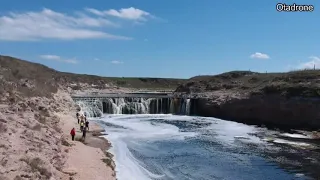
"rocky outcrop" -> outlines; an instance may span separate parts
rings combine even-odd
[[[38,97],[21,100],[11,104],[0,104],[0,175],[1,173],[0,179],[46,179],[60,179],[67,176],[61,170],[66,160],[66,154],[63,150],[63,146],[61,142],[63,134],[60,125],[60,118],[53,114],[59,112],[61,113],[70,111],[73,107],[72,100],[65,97],[60,97],[60,95],[55,95],[54,99],[50,99],[43,97]]]
[[[197,100],[197,114],[201,116],[215,117],[226,120],[230,120],[250,124],[263,125],[282,128],[297,128],[320,129],[320,98],[295,98],[287,99],[283,97],[275,95],[268,96],[253,96],[240,98],[234,98],[221,102],[220,102],[213,98],[201,98]]]
[[[191,96],[198,97],[196,103],[197,115],[202,116],[214,117],[222,119],[235,121],[249,124],[264,125],[282,128],[320,129],[320,93],[319,89],[320,71],[301,71],[297,72],[272,74],[246,73],[242,72],[238,74],[235,72],[225,73],[221,75],[213,76],[208,76],[191,78],[188,82],[178,87],[175,93],[186,93]]]

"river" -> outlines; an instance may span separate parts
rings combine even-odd
[[[180,116],[168,114],[141,114],[131,115],[112,114],[97,118],[92,118],[105,128],[107,135],[104,136],[112,143],[112,147],[109,151],[115,155],[114,159],[116,163],[117,180],[258,180],[280,180],[309,179],[320,177],[317,171],[320,169],[318,146],[307,135],[299,134],[292,134],[218,119],[190,116]]]

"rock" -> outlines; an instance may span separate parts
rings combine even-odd
[[[76,169],[72,168],[67,168],[69,169],[63,169],[62,172],[69,175],[69,176],[73,176],[77,174],[77,173]]]
[[[230,120],[250,124],[261,124],[289,128],[320,128],[320,115],[319,111],[320,107],[320,99],[316,100],[317,102],[310,103],[308,100],[302,101],[298,99],[288,99],[275,95],[269,95],[267,96],[254,96],[244,97],[240,99],[236,98],[230,98],[224,101],[217,99],[202,98],[197,101],[197,115],[210,117],[214,117],[226,120]]]
[[[312,134],[312,138],[316,139],[320,139],[320,131],[313,131]]]
[[[212,76],[198,76],[191,78],[186,82],[178,87],[175,92],[180,97],[187,93],[189,97],[198,97],[194,105],[196,108],[196,115],[203,116],[214,117],[226,120],[230,120],[249,124],[266,125],[283,128],[298,128],[312,130],[320,129],[320,93],[317,81],[320,77],[320,71],[316,70],[310,71],[302,71],[283,73],[256,73],[248,71],[234,71]]]

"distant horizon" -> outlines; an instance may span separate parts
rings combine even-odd
[[[108,2],[103,0],[86,1],[82,0],[69,0],[64,2],[35,0],[31,1],[14,0],[1,3],[0,10],[0,53],[15,57],[21,58],[46,65],[60,71],[95,75],[107,77],[141,77],[188,78],[200,75],[214,75],[235,70],[250,70],[256,72],[284,72],[315,67],[320,68],[320,42],[316,40],[320,38],[318,30],[320,26],[318,22],[320,1],[304,0],[295,1],[296,5],[309,5],[315,8],[310,12],[278,12],[277,3],[285,3],[290,6],[290,1],[279,2],[275,1],[195,1],[191,0],[179,1],[158,1],[139,0],[133,1],[125,0]]]
[[[90,74],[80,73],[69,71],[61,71],[54,68],[41,63],[42,62],[36,62],[22,58],[20,58],[8,55],[0,54],[0,56],[15,58],[20,60],[43,65],[47,67],[63,73],[69,73],[81,75],[90,75],[102,77],[111,78],[143,78],[168,79],[183,79],[187,80],[194,77],[201,76],[214,76],[226,73],[235,72],[247,72],[258,73],[262,74],[267,73],[273,74],[274,73],[285,73],[298,71],[315,70],[320,70],[319,68],[313,69],[314,68],[306,69],[300,69],[287,71],[279,72],[260,72],[248,70],[233,70],[220,73],[216,74],[208,74],[196,75],[191,77],[185,78],[166,77],[156,77],[148,76],[144,77],[138,76],[102,76],[94,74]]]

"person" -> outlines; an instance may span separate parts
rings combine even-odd
[[[87,131],[85,127],[82,132],[83,133],[82,137],[84,141],[86,136],[86,131]]]
[[[81,119],[80,124],[80,130],[83,131],[84,127],[84,123],[83,119]]]
[[[78,111],[76,114],[76,115],[78,122],[79,125],[79,117],[80,115]]]
[[[72,136],[72,141],[74,141],[75,133],[75,128],[72,128],[71,133],[70,131],[71,138]]]
[[[89,132],[89,121],[86,121],[85,124],[85,126]]]

